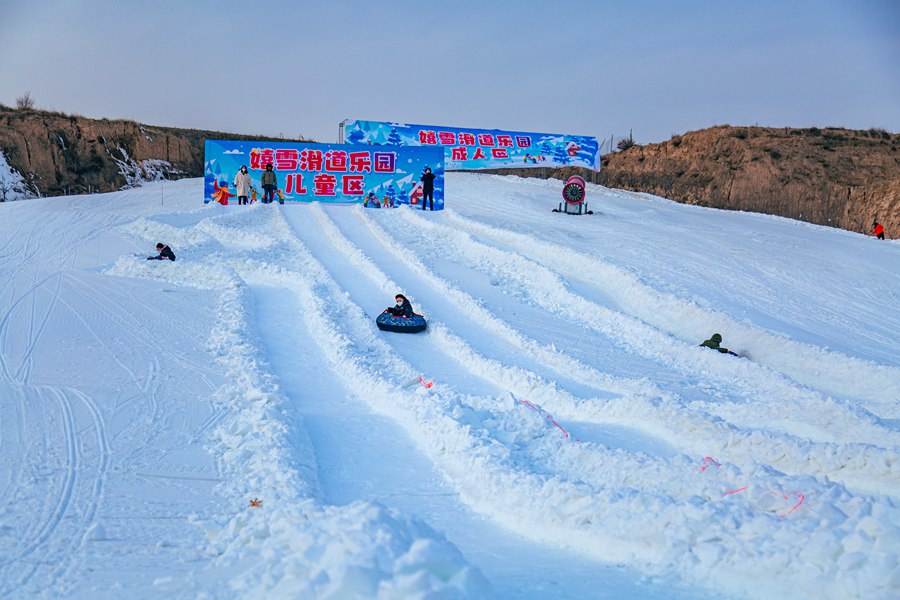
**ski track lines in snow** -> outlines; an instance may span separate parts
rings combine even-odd
[[[0,264],[3,313],[0,318],[0,456],[4,457],[0,473],[4,504],[0,509],[0,596],[10,598],[97,592],[112,581],[91,581],[93,574],[104,570],[87,567],[94,561],[101,563],[120,585],[149,589],[148,570],[136,566],[142,554],[149,564],[174,564],[192,558],[193,550],[143,549],[166,537],[189,538],[173,520],[160,527],[149,523],[136,531],[131,526],[145,519],[150,523],[158,518],[161,496],[174,486],[134,484],[136,462],[152,465],[164,460],[166,443],[176,439],[186,459],[179,433],[202,410],[203,402],[177,403],[169,377],[191,379],[168,362],[161,364],[158,356],[167,352],[176,356],[189,349],[159,347],[160,332],[180,329],[173,340],[189,334],[150,301],[137,300],[148,292],[147,284],[112,280],[94,271],[114,251],[132,246],[109,229],[141,212],[140,191],[88,200],[67,198],[39,200],[3,212],[4,225],[17,233],[15,247],[3,246]],[[199,384],[177,382],[188,394],[218,379],[203,368],[193,375]],[[148,321],[127,312],[136,308],[161,320],[147,331]],[[160,411],[157,395],[161,389],[168,404]],[[116,496],[109,497],[109,479],[116,479]],[[120,198],[122,214],[110,208]],[[130,493],[140,487],[140,499]],[[167,509],[180,503],[173,498]]]
[[[656,561],[680,561],[672,555],[663,560],[658,546],[635,539],[635,532],[640,530],[637,519],[643,525],[649,517],[644,512],[648,507],[629,511],[627,506],[621,507],[624,513],[615,510],[622,538],[616,538],[614,530],[600,532],[589,526],[603,520],[600,515],[586,516],[581,510],[587,510],[588,515],[599,508],[597,496],[603,497],[602,490],[578,492],[569,486],[585,484],[572,484],[554,477],[547,481],[541,481],[531,472],[516,471],[514,458],[507,462],[514,453],[508,448],[497,456],[491,451],[485,457],[483,442],[469,434],[459,438],[461,421],[466,421],[464,431],[477,430],[487,425],[488,430],[481,433],[490,436],[490,419],[484,416],[497,408],[496,399],[472,397],[446,390],[447,397],[439,400],[440,394],[432,394],[430,404],[423,406],[414,402],[406,409],[407,402],[415,397],[403,392],[402,383],[413,373],[399,361],[384,361],[383,357],[392,355],[378,338],[372,339],[372,322],[357,305],[353,304],[299,243],[293,243],[298,258],[291,259],[300,263],[295,273],[285,273],[279,268],[285,279],[283,283],[295,286],[300,283],[301,305],[312,311],[328,305],[327,311],[319,314],[319,327],[325,328],[322,336],[331,341],[321,347],[333,362],[342,365],[348,387],[375,403],[376,408],[387,411],[403,422],[412,435],[438,458],[445,472],[471,504],[513,527],[522,526],[521,522],[504,509],[511,503],[528,505],[532,500],[545,497],[550,486],[554,500],[543,506],[531,506],[539,515],[545,527],[537,527],[531,522],[531,533],[564,543],[576,540],[583,549],[598,551],[605,560],[611,560],[609,547],[622,554],[618,558],[629,557],[652,563]],[[770,487],[790,487],[791,481],[778,482],[778,475],[763,469],[757,474],[732,472],[732,476],[754,480],[752,494],[747,494],[756,504],[753,508],[763,511],[764,506],[776,513],[786,513],[790,506],[773,508],[770,501],[780,493]],[[700,512],[689,518],[668,506],[663,495],[660,503],[647,512],[671,523],[676,521],[687,527],[697,516],[707,529],[712,503],[695,508]],[[750,531],[760,526],[767,530],[762,537],[751,536],[755,543],[767,546],[764,550],[785,560],[777,544],[773,546],[774,530],[767,528],[774,523],[754,513],[745,524]],[[836,486],[820,486],[821,499],[839,503],[851,500]],[[727,571],[738,566],[725,567],[734,559],[734,547],[730,551],[717,548],[709,555]],[[601,455],[597,450],[586,450],[576,445],[562,447],[559,440],[552,440],[553,452]],[[574,497],[592,507],[576,511],[581,517],[575,530],[567,517],[572,517],[572,507],[565,506]],[[696,488],[688,485],[681,489],[666,490],[676,498],[687,498],[688,488],[696,495]],[[744,518],[746,509],[736,508],[734,504],[719,504],[715,508],[726,513],[735,510]],[[802,528],[802,522],[774,521],[779,529]],[[539,434],[531,433],[531,440],[550,440],[541,421]],[[402,370],[392,377],[394,384],[388,384],[382,377],[393,368]],[[480,472],[478,492],[472,492],[478,486],[464,482],[475,474]],[[524,451],[530,457],[544,454],[533,445]],[[562,472],[565,464],[584,462],[585,456],[578,456],[578,460],[558,461]],[[442,415],[426,415],[442,404],[446,405]],[[797,482],[807,488],[816,485],[809,477]],[[528,426],[521,422],[521,427],[513,427],[514,438],[523,430],[528,431]],[[467,451],[460,453],[446,451],[461,443]],[[719,543],[731,535],[723,533],[709,540]],[[826,501],[819,509],[826,516],[829,505]],[[851,533],[858,523],[848,524],[850,529],[841,535]],[[335,313],[343,316],[340,323],[333,321]],[[793,547],[788,553],[799,553],[800,547]],[[791,546],[791,542],[781,539],[781,544]],[[452,464],[460,459],[465,466]],[[664,528],[654,527],[654,535]],[[318,283],[303,281],[309,277]],[[471,407],[465,402],[474,402],[477,406]],[[708,490],[710,499],[717,495]],[[731,536],[726,547],[735,541]],[[678,488],[680,484],[673,482],[672,488]],[[503,505],[504,510],[499,510],[498,501]],[[728,520],[734,526],[737,518]]]
[[[19,485],[4,497],[8,504],[24,503],[33,507],[37,519],[7,525],[0,533],[0,539],[6,538],[6,550],[0,558],[4,594],[15,594],[24,587],[38,571],[46,571],[41,584],[53,585],[67,564],[66,557],[81,541],[81,536],[96,516],[97,504],[103,498],[103,487],[109,464],[109,448],[105,424],[94,402],[87,396],[75,390],[44,386],[1,385],[0,392],[4,398],[15,398],[17,403],[40,408],[40,421],[29,426],[31,432],[42,431],[40,445],[26,448],[17,458],[26,465],[25,471],[37,482],[32,486]]]

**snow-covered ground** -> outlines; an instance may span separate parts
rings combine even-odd
[[[119,193],[0,203],[0,598],[159,598],[897,598],[900,591],[900,244],[774,217],[691,207],[654,197],[589,186],[590,216],[555,215],[563,182],[451,173],[447,178],[448,210],[437,213],[320,205],[203,206],[201,180],[158,183]],[[380,333],[372,319],[402,291],[430,323],[425,334]],[[742,359],[697,346],[716,331]],[[179,255],[175,263],[143,260],[161,240]]]

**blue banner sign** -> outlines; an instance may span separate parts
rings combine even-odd
[[[344,122],[344,139],[350,144],[402,145],[445,148],[445,165],[447,169],[474,169],[578,166],[600,171],[599,143],[595,137],[573,135],[474,129],[372,121],[353,120]]]
[[[427,167],[434,174],[433,185],[434,210],[444,207],[444,154],[441,148],[425,147],[322,144],[301,142],[205,140],[205,164],[204,203],[217,202],[224,204],[236,196],[236,176],[242,166],[246,166],[251,179],[250,200],[262,198],[263,190],[260,179],[270,163],[275,176],[276,200],[286,203],[319,201],[325,203],[358,203],[368,207],[380,208],[406,205],[421,206],[424,191],[422,177]]]

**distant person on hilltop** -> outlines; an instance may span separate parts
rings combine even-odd
[[[147,257],[147,260],[166,260],[175,261],[176,258],[172,250],[166,245],[160,242],[156,244],[156,249],[159,254],[156,256],[151,256]]]
[[[248,205],[248,197],[252,182],[249,174],[246,165],[242,165],[239,172],[235,175],[234,184],[239,205]]]
[[[700,344],[701,347],[707,347],[716,350],[721,353],[725,353],[736,356],[740,356],[726,348],[720,346],[722,340],[722,336],[718,333],[714,333],[711,338],[707,340]]]
[[[420,179],[423,183],[422,211],[426,210],[426,204],[430,201],[430,210],[433,210],[434,181],[436,177],[432,172],[430,168],[426,167],[424,173]]]
[[[877,220],[873,222],[873,230],[872,235],[874,235],[879,239],[884,240],[885,238],[884,228]]]
[[[265,203],[269,203],[273,202],[275,195],[275,191],[277,187],[277,177],[273,170],[273,166],[270,162],[267,166],[261,177],[261,182],[264,192],[262,202]]]

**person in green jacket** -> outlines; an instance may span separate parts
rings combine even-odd
[[[274,199],[277,186],[277,177],[273,169],[273,165],[269,162],[261,176],[261,182],[264,192],[262,203],[271,203]]]
[[[725,353],[737,356],[739,355],[735,353],[726,348],[720,346],[722,340],[722,336],[718,333],[714,333],[711,338],[707,340],[700,344],[701,347],[707,347],[718,351],[721,353]]]

